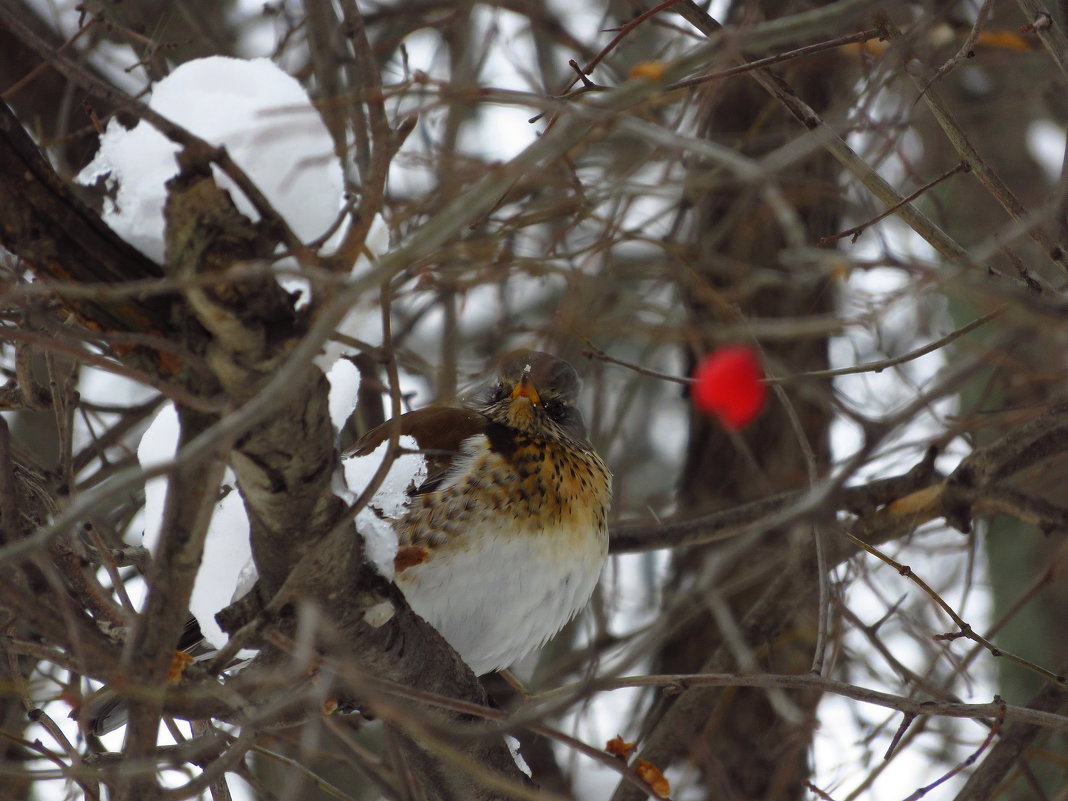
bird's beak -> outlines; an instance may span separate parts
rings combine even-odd
[[[533,382],[528,373],[524,373],[514,388],[511,394],[511,400],[515,400],[521,397],[524,397],[530,400],[532,404],[536,404],[540,403],[540,397]]]

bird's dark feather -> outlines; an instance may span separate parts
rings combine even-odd
[[[354,456],[366,456],[389,439],[393,432],[394,426],[399,424],[399,436],[412,436],[427,460],[427,478],[412,494],[421,494],[434,491],[442,482],[450,470],[455,456],[460,452],[462,443],[467,439],[478,434],[484,434],[489,421],[483,414],[469,409],[449,407],[428,407],[404,414],[397,420],[388,421],[368,432],[356,442],[352,449]]]

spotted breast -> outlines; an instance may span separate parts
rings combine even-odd
[[[611,475],[588,441],[576,401],[580,379],[568,363],[544,353],[527,351],[507,359],[493,388],[470,408],[432,407],[407,414],[368,433],[355,446],[356,455],[368,455],[396,430],[415,439],[427,462],[427,479],[419,486],[411,486],[405,510],[391,521],[399,541],[395,580],[414,611],[436,627],[478,675],[508,666],[548,640],[586,604],[596,584],[607,553],[607,516],[611,494]]]

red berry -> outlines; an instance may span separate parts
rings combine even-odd
[[[737,344],[720,348],[705,358],[698,366],[694,375],[693,398],[697,408],[704,412],[716,414],[727,429],[737,430],[750,423],[760,412],[766,402],[767,388],[758,358],[749,348]]]

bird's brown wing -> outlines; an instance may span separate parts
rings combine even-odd
[[[401,415],[399,419],[390,420],[369,431],[354,444],[350,450],[353,456],[366,456],[391,437],[395,425],[399,425],[399,435],[413,437],[427,460],[428,475],[426,481],[416,489],[415,494],[431,492],[441,484],[451,467],[454,457],[460,452],[462,443],[472,436],[485,433],[489,420],[481,413],[466,409],[450,407],[429,407]]]

